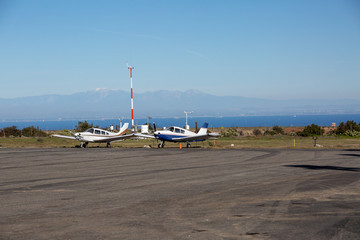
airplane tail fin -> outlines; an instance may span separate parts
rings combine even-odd
[[[198,134],[201,135],[207,134],[208,123],[205,122],[199,131]]]
[[[121,128],[118,134],[118,135],[122,135],[126,133],[127,129],[128,129],[129,123],[124,123],[124,124]]]

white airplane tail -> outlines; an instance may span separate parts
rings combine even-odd
[[[203,135],[207,134],[208,127],[208,123],[204,123],[204,124],[201,128],[198,133],[199,135]]]
[[[119,131],[118,135],[122,135],[126,133],[127,129],[128,129],[129,123],[125,123],[121,128]]]

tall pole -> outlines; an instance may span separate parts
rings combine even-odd
[[[120,130],[122,126],[122,119],[124,118],[119,118],[120,126]]]
[[[135,68],[131,66],[128,67],[128,68],[130,71],[131,87],[131,108],[132,124],[132,131],[134,131],[135,130],[134,119],[133,102],[133,92],[132,77],[132,70]]]
[[[192,114],[193,112],[194,111],[188,112],[184,111],[184,112],[186,115],[186,126],[184,127],[188,130],[189,129],[188,120],[187,122],[188,117],[188,113]]]

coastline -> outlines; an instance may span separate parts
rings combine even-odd
[[[228,117],[189,117],[188,121],[190,126],[194,128],[196,122],[199,128],[204,122],[209,122],[209,128],[230,127],[271,127],[275,126],[290,127],[299,127],[314,124],[325,127],[330,127],[334,122],[337,126],[341,122],[345,122],[349,120],[360,122],[360,114],[334,114],[332,115],[305,115],[267,116],[250,116]],[[28,120],[17,120],[15,121],[0,121],[0,129],[6,127],[15,126],[19,129],[32,126],[37,127],[42,130],[59,130],[66,129],[73,130],[79,121],[84,121],[86,120],[38,120],[34,121]],[[138,125],[146,124],[148,122],[151,124],[155,123],[157,127],[177,126],[182,127],[185,125],[185,117],[181,118],[165,118],[135,119],[135,123]],[[95,125],[97,125],[102,128],[107,128],[112,125],[115,127],[120,125],[120,121],[117,117],[112,119],[105,119],[95,120],[87,119],[86,121]],[[122,123],[131,122],[131,119],[122,119]]]

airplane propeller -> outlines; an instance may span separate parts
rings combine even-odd
[[[157,130],[155,123],[156,122],[153,122],[154,132],[154,134]],[[154,135],[156,139],[157,143],[158,142],[158,138]]]
[[[80,133],[76,134],[71,131],[70,132],[76,139],[80,141],[82,138]]]

